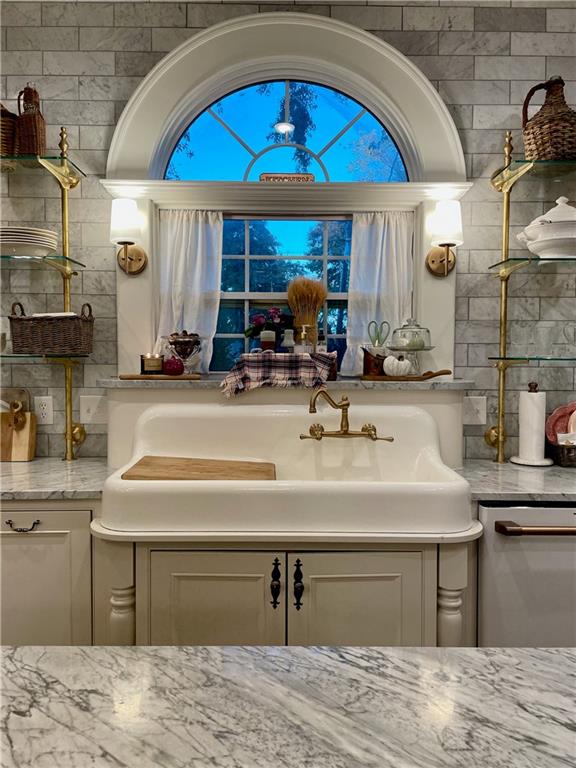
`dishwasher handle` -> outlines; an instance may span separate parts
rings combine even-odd
[[[576,536],[576,526],[542,526],[538,525],[528,526],[523,526],[513,521],[505,520],[496,520],[494,526],[496,533],[506,536]]]

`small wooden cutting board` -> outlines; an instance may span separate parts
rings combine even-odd
[[[135,464],[122,474],[121,478],[125,480],[276,480],[276,469],[274,463],[224,460],[154,456],[144,456]]]

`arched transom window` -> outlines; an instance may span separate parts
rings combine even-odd
[[[294,180],[325,182],[403,182],[408,180],[406,169],[398,148],[382,123],[356,100],[334,89],[314,83],[290,80],[277,80],[251,85],[226,95],[199,114],[182,133],[168,162],[164,177],[169,180],[212,181],[267,181],[278,175],[295,174]]]

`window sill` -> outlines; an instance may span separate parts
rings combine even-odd
[[[419,382],[410,382],[364,381],[359,378],[351,378],[347,377],[325,383],[328,390],[384,390],[423,391],[446,390],[467,390],[473,387],[473,382],[469,380],[438,379]],[[187,380],[121,380],[117,378],[101,379],[97,380],[96,386],[106,389],[172,389],[213,390],[219,389],[223,376],[219,374],[211,374],[204,379],[191,381]]]

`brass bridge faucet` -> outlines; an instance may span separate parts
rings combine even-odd
[[[350,404],[348,397],[344,396],[338,403],[331,397],[327,391],[323,389],[319,389],[312,394],[309,406],[309,413],[317,413],[316,403],[319,397],[323,397],[328,403],[333,408],[341,411],[341,421],[339,430],[330,431],[326,431],[322,424],[315,423],[310,426],[308,435],[301,434],[299,439],[314,439],[319,441],[325,438],[353,438],[357,437],[368,438],[374,441],[381,440],[389,442],[394,442],[394,437],[378,437],[376,427],[372,424],[364,424],[360,431],[351,431],[349,427],[349,420],[348,415]]]

